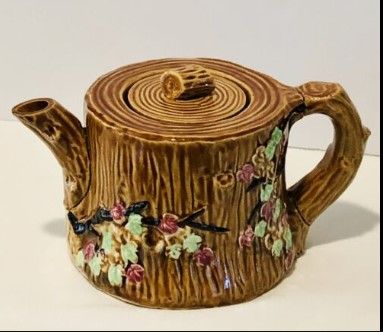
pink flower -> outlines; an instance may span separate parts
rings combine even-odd
[[[193,258],[198,266],[207,266],[211,264],[214,261],[215,257],[214,253],[212,249],[208,247],[204,247],[204,248],[198,250],[194,253]]]
[[[267,221],[270,221],[272,218],[275,202],[271,199],[262,205],[261,210],[260,212],[262,217]]]
[[[110,213],[114,221],[120,221],[124,218],[125,208],[123,204],[119,202],[117,202],[112,208],[110,211]]]
[[[244,232],[240,232],[240,235],[238,240],[241,248],[246,247],[251,247],[254,237],[254,232],[251,226],[252,225],[248,225],[246,230]]]
[[[177,224],[179,220],[178,216],[168,213],[166,213],[162,216],[159,227],[161,231],[162,231],[165,233],[171,234],[175,233],[178,229],[178,224]]]
[[[238,181],[241,181],[247,184],[250,183],[253,177],[254,171],[254,167],[252,164],[246,163],[248,164],[244,164],[241,169],[237,172],[236,176]]]
[[[95,253],[95,248],[96,246],[94,242],[92,241],[90,241],[86,243],[83,249],[84,257],[86,261],[89,261],[94,257]]]
[[[126,268],[125,273],[127,280],[133,283],[138,283],[142,281],[144,277],[144,267],[139,264],[131,264],[130,266]]]
[[[291,248],[286,254],[284,260],[284,266],[286,270],[289,270],[292,266],[295,260],[296,253],[295,248]]]

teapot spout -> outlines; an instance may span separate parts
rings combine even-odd
[[[86,133],[79,120],[56,101],[48,98],[40,98],[24,102],[17,105],[12,109],[12,113],[25,125],[29,128],[46,143],[62,167],[64,175],[64,193],[65,191],[64,204],[68,210],[76,206],[84,197],[88,190],[90,178],[90,166],[86,140]]]

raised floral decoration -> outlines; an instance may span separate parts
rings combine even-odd
[[[208,247],[205,247],[198,250],[194,253],[193,257],[197,264],[197,265],[202,266],[208,266],[214,263],[215,263],[215,257],[214,253],[212,249]]]
[[[172,234],[176,233],[178,229],[178,225],[177,225],[179,220],[178,216],[168,213],[164,213],[161,219],[161,221],[159,227],[163,232],[168,234]]]
[[[136,202],[127,206],[121,201],[117,201],[111,208],[99,208],[93,217],[87,220],[78,220],[72,212],[68,212],[68,218],[81,246],[73,254],[74,263],[80,268],[91,274],[93,278],[103,277],[107,279],[111,286],[120,287],[127,283],[138,284],[145,279],[145,264],[142,260],[147,246],[151,247],[155,253],[169,260],[189,259],[202,268],[215,265],[217,261],[213,249],[206,245],[201,232],[196,233],[194,230],[224,233],[229,229],[197,221],[203,214],[205,209],[199,209],[185,216],[181,216],[168,212],[163,213],[159,218],[148,216],[145,212],[149,205],[147,201]],[[257,147],[250,161],[243,164],[236,174],[237,180],[246,184],[246,192],[259,193],[259,203],[254,207],[244,230],[239,233],[238,244],[241,249],[254,248],[254,241],[260,241],[273,257],[283,258],[284,268],[290,269],[295,259],[296,252],[293,243],[293,235],[289,225],[286,205],[282,198],[281,189],[282,178],[281,171],[287,143],[287,134],[279,127],[275,127],[267,143]]]
[[[120,201],[114,204],[109,210],[103,208],[99,209],[93,217],[86,221],[80,221],[69,211],[68,217],[73,229],[83,244],[74,255],[75,264],[82,269],[88,269],[92,277],[97,277],[104,273],[111,286],[121,287],[125,283],[138,284],[145,278],[145,271],[142,252],[144,245],[155,240],[154,250],[157,254],[162,255],[172,260],[178,260],[183,254],[186,259],[190,258],[198,266],[204,267],[214,265],[216,260],[213,250],[204,244],[201,235],[195,233],[192,229],[221,233],[229,231],[225,228],[198,222],[197,219],[204,213],[204,209],[200,209],[188,215],[181,217],[171,213],[165,213],[158,219],[151,216],[146,216],[144,212],[148,206],[148,202],[144,201],[131,204],[127,207]]]
[[[293,246],[293,242],[292,233],[288,223],[288,216],[285,202],[281,199],[280,186],[281,180],[278,172],[280,163],[285,151],[287,140],[282,129],[276,126],[273,131],[270,138],[265,144],[258,147],[251,159],[251,162],[245,163],[237,172],[237,180],[242,182],[247,185],[247,191],[249,192],[259,188],[259,199],[260,203],[253,209],[260,212],[252,214],[256,216],[254,225],[250,219],[245,230],[241,231],[238,240],[240,248],[251,248],[255,239],[260,239],[272,256],[284,258],[284,265],[287,270],[292,266],[295,258],[295,250]]]

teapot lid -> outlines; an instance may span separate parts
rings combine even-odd
[[[132,132],[137,136],[153,139],[178,141],[213,140],[238,136],[265,129],[277,122],[302,102],[302,97],[295,89],[281,84],[268,76],[227,61],[212,59],[199,58],[197,59],[165,59],[148,61],[122,67],[101,77],[89,88],[85,99],[87,111],[105,124],[126,133]]]

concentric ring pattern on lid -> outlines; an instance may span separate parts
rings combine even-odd
[[[261,129],[277,118],[281,117],[299,102],[300,97],[294,89],[286,87],[269,77],[238,65],[226,61],[211,59],[166,59],[143,62],[120,68],[103,76],[94,83],[87,92],[86,101],[88,112],[108,125],[117,129],[139,136],[150,139],[185,141],[198,140],[213,140],[241,135]],[[186,65],[201,65],[209,71],[214,80],[215,88],[211,94],[201,97],[180,100],[166,98],[161,88],[161,76],[165,71],[173,70]]]

